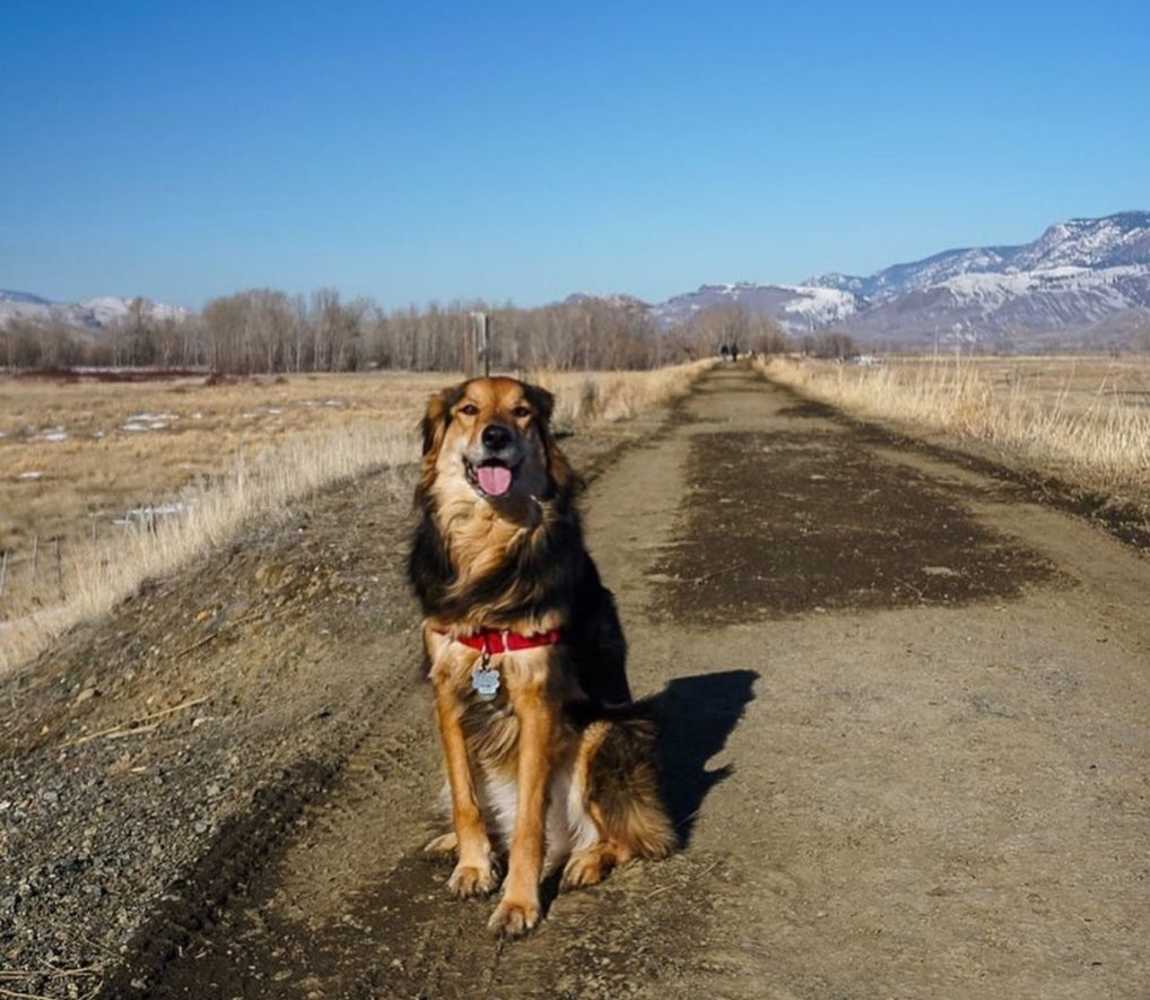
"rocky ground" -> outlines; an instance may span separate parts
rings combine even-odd
[[[596,889],[554,897],[540,931],[521,943],[497,944],[483,930],[490,903],[456,903],[443,890],[448,871],[421,857],[439,781],[438,750],[418,669],[415,611],[401,580],[409,482],[378,474],[313,498],[178,576],[153,582],[109,620],[81,629],[0,691],[0,989],[56,997],[769,997],[773,998],[1144,997],[1150,971],[1144,929],[1150,907],[1146,721],[1150,704],[1150,563],[1094,526],[1034,502],[1023,485],[809,405],[742,369],[718,370],[674,413],[569,443],[576,463],[598,469],[585,499],[590,543],[629,630],[633,687],[656,698],[668,796],[685,848],[663,864],[626,866]]]

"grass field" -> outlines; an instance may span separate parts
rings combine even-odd
[[[1005,460],[1150,510],[1150,358],[1033,358],[897,358],[873,368],[807,360],[775,359],[759,366],[769,377],[858,416],[892,421],[911,433],[924,430],[993,447]]]
[[[428,394],[459,379],[451,374],[378,373],[225,380],[187,378],[137,383],[7,377],[0,380],[0,667],[21,662],[67,625],[103,612],[149,576],[174,568],[208,546],[224,542],[247,517],[276,515],[294,496],[373,467],[401,466],[418,458],[416,428]],[[566,430],[625,419],[681,394],[709,362],[645,372],[527,373],[557,394],[555,425]]]
[[[257,378],[218,382],[200,377],[138,383],[6,377],[0,380],[0,548],[20,551],[62,535],[67,540],[103,533],[132,509],[169,503],[196,492],[240,458],[293,435],[328,431],[364,421],[409,429],[425,395],[445,383],[442,374],[298,375],[283,379]]]

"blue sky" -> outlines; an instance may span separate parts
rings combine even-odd
[[[1026,3],[655,5],[472,5],[245,3],[60,3],[5,0],[0,89],[0,285],[69,300],[101,294],[145,295],[191,306],[239,288],[270,286],[296,292],[327,285],[392,306],[478,296],[535,305],[576,291],[628,291],[656,301],[705,281],[797,281],[825,269],[862,273],[953,246],[1027,241],[1056,219],[1150,207],[1150,3]]]

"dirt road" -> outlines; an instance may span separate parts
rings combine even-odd
[[[191,902],[206,889],[196,881],[174,894],[152,928],[182,926],[179,953],[169,960],[137,955],[106,987],[104,996],[287,998],[626,997],[837,998],[1144,998],[1150,995],[1150,739],[1150,561],[1081,522],[1027,502],[1015,488],[838,419],[739,368],[710,375],[661,433],[630,451],[597,479],[585,499],[590,544],[607,584],[616,592],[631,646],[630,673],[637,693],[658,695],[665,770],[686,848],[665,863],[628,866],[595,889],[554,897],[540,931],[522,943],[496,944],[483,929],[491,903],[456,903],[443,890],[448,871],[419,855],[431,827],[440,766],[425,690],[411,679],[415,655],[382,665],[362,708],[371,722],[333,781],[299,812],[275,813],[293,833],[265,858],[258,853],[259,822],[235,835],[230,850],[246,854],[245,877],[218,918],[200,927]],[[199,877],[228,869],[225,849]]]

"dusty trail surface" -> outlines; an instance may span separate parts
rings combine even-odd
[[[440,765],[425,690],[414,681],[414,634],[395,627],[378,640],[351,618],[358,644],[339,650],[356,668],[335,672],[299,719],[328,711],[338,733],[277,777],[276,789],[229,826],[221,853],[198,863],[137,933],[105,996],[287,998],[496,997],[967,998],[1144,998],[1150,981],[1150,811],[1146,727],[1150,710],[1150,561],[1083,523],[1027,502],[1018,489],[844,421],[738,368],[712,374],[659,433],[625,452],[593,485],[585,499],[591,547],[629,631],[633,687],[657,698],[669,798],[686,843],[683,851],[664,863],[628,866],[594,889],[554,897],[539,932],[521,943],[498,945],[483,930],[491,903],[456,903],[444,891],[448,871],[418,853],[430,831]],[[386,620],[413,610],[396,595]]]

